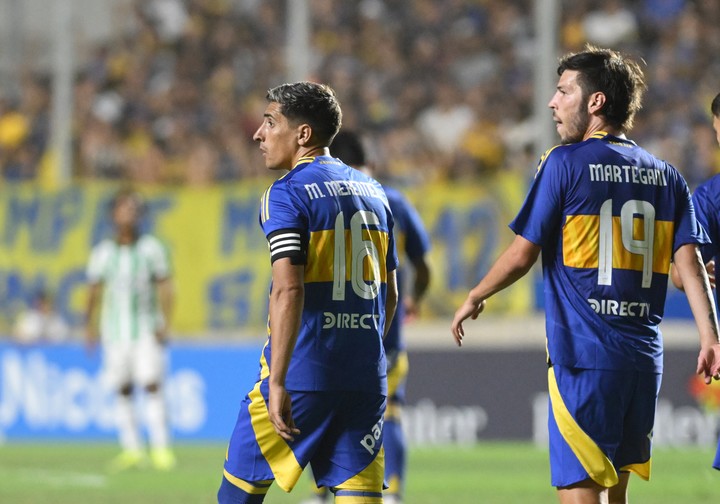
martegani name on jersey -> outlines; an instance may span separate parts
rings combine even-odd
[[[653,168],[646,168],[628,165],[618,165],[602,164],[588,164],[591,182],[601,182],[628,183],[661,186],[668,186],[664,170]]]

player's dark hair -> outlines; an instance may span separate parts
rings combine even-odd
[[[130,187],[122,187],[116,191],[110,200],[108,206],[109,213],[111,213],[115,210],[119,203],[125,200],[130,199],[134,200],[138,209],[138,213],[141,217],[145,213],[146,205],[144,198],[134,189]]]
[[[720,93],[718,93],[713,100],[711,104],[711,112],[713,116],[720,118]]]
[[[339,102],[333,89],[327,85],[304,81],[293,83],[288,83],[269,89],[266,96],[267,102],[274,102],[279,104],[281,113],[291,121],[309,124],[319,144],[326,147],[330,145],[340,128],[342,121],[342,114]]]
[[[335,137],[331,145],[331,153],[334,157],[338,158],[348,165],[356,168],[360,168],[366,164],[366,160],[365,151],[360,136],[351,130],[341,130]]]
[[[639,65],[634,61],[613,50],[599,48],[589,45],[581,52],[568,54],[561,59],[557,72],[559,76],[566,70],[579,71],[578,82],[583,91],[585,99],[595,92],[602,92],[606,99],[602,112],[607,121],[613,126],[624,132],[632,128],[635,114],[642,108],[642,96],[646,88],[644,75]]]

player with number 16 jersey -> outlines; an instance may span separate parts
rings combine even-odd
[[[314,391],[349,390],[387,394],[386,364],[382,341],[385,319],[384,304],[387,272],[398,268],[392,229],[393,219],[384,190],[377,181],[329,156],[300,159],[292,171],[274,183],[263,196],[260,214],[261,225],[268,239],[272,261],[287,256],[305,262],[305,302],[300,331],[287,376],[286,387],[290,390]],[[264,358],[270,363],[271,343],[264,350]]]

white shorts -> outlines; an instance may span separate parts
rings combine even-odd
[[[137,341],[114,343],[104,343],[103,348],[103,380],[111,389],[119,389],[130,384],[142,387],[157,383],[162,383],[164,379],[167,365],[167,358],[165,347],[153,339],[145,339]]]

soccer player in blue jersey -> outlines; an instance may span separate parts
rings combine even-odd
[[[715,287],[715,269],[720,260],[720,221],[720,175],[715,175],[697,187],[692,196],[697,218],[709,235],[710,243],[704,245],[701,250],[712,287]],[[720,93],[713,100],[710,108],[713,119],[713,126],[718,144],[720,145]],[[683,285],[676,268],[672,268],[672,281],[678,289],[683,289]],[[720,470],[720,440],[713,463],[714,468]],[[720,301],[717,297],[716,290],[716,302]]]
[[[261,199],[260,224],[268,240],[272,269],[267,342],[261,354],[259,379],[242,403],[229,444],[218,499],[220,503],[262,503],[273,480],[287,493],[292,490],[306,465],[311,462],[317,485],[332,488],[337,503],[381,503],[384,478],[383,421],[387,399],[386,359],[382,341],[391,324],[397,302],[396,255],[393,234],[393,219],[385,193],[378,182],[330,156],[329,146],[340,128],[342,113],[333,89],[325,85],[301,82],[270,88],[263,122],[252,138],[258,142],[268,170],[290,170],[269,187]]]
[[[388,487],[384,494],[384,504],[401,504],[406,471],[407,448],[401,424],[402,406],[405,402],[405,392],[409,365],[405,341],[401,326],[406,317],[416,317],[419,312],[419,306],[430,284],[430,269],[427,256],[430,249],[430,238],[417,211],[399,191],[386,185],[384,187],[395,222],[394,234],[399,254],[402,260],[398,273],[399,304],[389,331],[383,341],[388,363],[388,400],[384,425],[385,477]],[[331,154],[345,163],[368,174],[372,174],[372,164],[367,161],[361,137],[353,131],[343,130],[337,134],[330,148]],[[319,504],[327,501],[327,490],[320,487],[312,499],[303,501],[303,504]],[[410,272],[409,293],[404,295],[404,271]]]
[[[636,63],[611,50],[588,47],[582,52],[565,56],[559,64],[557,90],[549,103],[562,144],[545,153],[523,206],[510,226],[517,235],[456,312],[450,329],[459,346],[465,335],[463,322],[482,313],[486,299],[526,275],[542,251],[544,283],[550,405],[549,421],[551,480],[561,503],[626,503],[630,471],[647,480],[650,475],[651,441],[656,403],[662,371],[662,339],[658,325],[662,319],[671,259],[682,279],[699,330],[700,346],[697,369],[708,384],[720,372],[720,349],[717,318],[706,272],[697,248],[708,240],[696,219],[688,188],[677,169],[649,154],[625,136],[639,107],[645,86],[642,71]]]

